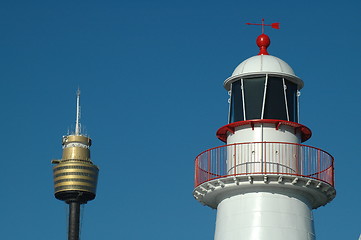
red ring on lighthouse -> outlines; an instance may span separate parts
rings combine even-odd
[[[285,125],[289,126],[294,127],[295,131],[300,130],[301,132],[301,141],[304,142],[311,138],[312,134],[311,130],[307,127],[301,124],[289,121],[272,119],[259,119],[257,120],[250,120],[234,122],[226,125],[220,128],[219,129],[216,134],[217,138],[224,142],[228,142],[227,141],[228,132],[234,133],[235,132],[235,128],[241,126],[246,125],[250,125],[254,130],[254,124],[259,123],[274,123],[275,125],[275,130],[279,129],[280,125]]]

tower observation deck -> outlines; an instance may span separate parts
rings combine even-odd
[[[80,205],[85,204],[89,201],[94,199],[96,195],[96,190],[99,168],[93,164],[90,158],[90,153],[91,139],[81,133],[80,116],[80,90],[77,91],[76,117],[75,130],[74,134],[64,136],[62,140],[63,152],[61,160],[52,160],[52,163],[56,165],[53,167],[54,185],[54,194],[57,199],[64,201],[69,205],[69,217],[68,240],[79,240],[80,210]]]
[[[334,159],[329,153],[318,148],[301,144],[310,138],[312,133],[309,128],[299,123],[299,101],[300,91],[304,85],[303,81],[296,76],[292,68],[284,61],[268,54],[267,47],[271,44],[268,36],[263,33],[255,40],[260,49],[259,54],[247,59],[237,66],[232,75],[224,81],[224,87],[230,94],[230,101],[228,123],[217,131],[217,137],[226,144],[200,153],[195,160],[195,188],[193,192],[194,197],[204,205],[217,209],[215,240],[277,240],[281,239],[300,240],[311,240],[315,238],[312,210],[327,204],[335,197],[336,193],[334,186]]]

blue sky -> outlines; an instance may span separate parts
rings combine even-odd
[[[287,62],[305,83],[301,98],[300,122],[312,130],[313,136],[306,144],[328,151],[335,157],[337,196],[333,202],[314,211],[317,239],[357,239],[360,233],[361,195],[359,182],[361,149],[359,145],[361,109],[360,80],[360,1],[327,2],[323,1],[252,1],[147,1],[14,1],[2,2],[0,9],[0,103],[2,111],[1,164],[2,172],[0,179],[2,189],[0,226],[3,239],[66,239],[66,223],[67,205],[53,197],[52,167],[50,161],[61,157],[61,137],[74,127],[75,115],[75,93],[79,85],[82,92],[82,123],[93,142],[92,159],[100,168],[97,198],[84,207],[81,239],[93,240],[104,239],[165,239],[180,240],[189,239],[208,240],[213,238],[216,211],[203,206],[193,199],[193,162],[196,155],[205,150],[223,144],[215,136],[216,130],[227,123],[228,97],[222,84],[240,62],[259,53],[254,41],[260,33],[260,27],[245,26],[245,22],[258,22],[264,17],[267,23],[281,22],[281,30],[265,29],[272,41],[269,52]]]

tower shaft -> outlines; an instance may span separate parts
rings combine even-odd
[[[244,240],[255,239],[259,240],[268,239],[281,239],[306,240],[315,238],[313,220],[311,209],[308,203],[305,199],[301,199],[295,195],[287,194],[285,190],[283,193],[275,188],[273,194],[271,189],[268,188],[267,191],[253,192],[237,195],[227,198],[220,202],[217,208],[217,214],[215,234],[215,240]]]
[[[68,236],[68,240],[79,240],[79,235],[80,217],[80,204],[82,204],[78,201],[72,201],[70,202],[69,203],[69,217]]]

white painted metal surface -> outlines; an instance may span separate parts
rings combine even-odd
[[[297,130],[295,134],[295,128],[291,126],[284,125],[280,125],[278,130],[276,129],[275,124],[271,123],[258,123],[254,125],[254,130],[249,125],[245,125],[237,127],[234,134],[230,133],[227,138],[227,144],[239,143],[250,142],[264,142],[262,141],[271,142],[282,142],[297,143],[301,143],[301,133]]]
[[[298,85],[300,90],[304,84],[300,78],[296,76],[293,70],[287,63],[280,59],[276,57],[269,55],[257,55],[247,59],[237,66],[233,73],[231,77],[227,78],[224,83],[225,88],[229,91],[231,83],[242,77],[251,76],[256,76],[262,74],[268,74],[276,76],[284,77],[294,82]]]
[[[243,168],[248,173],[250,168],[254,172],[263,172],[265,167],[272,172],[284,172],[295,173],[296,163],[295,159],[297,156],[291,151],[287,151],[290,156],[279,156],[280,149],[273,149],[273,151],[267,151],[261,143],[260,145],[256,145],[251,149],[238,150],[237,148],[230,148],[227,150],[228,160],[227,168],[229,173],[233,173],[236,164],[237,172],[242,172]],[[238,127],[234,134],[230,133],[227,139],[227,144],[257,142],[277,142],[296,143],[300,143],[300,133],[299,131],[295,133],[294,127],[282,125],[276,130],[275,124],[267,123],[261,123],[255,125],[253,129],[246,125]],[[280,164],[278,160],[278,157],[285,158],[284,164]],[[235,151],[242,152],[245,154],[237,154],[236,160],[234,159]],[[267,165],[263,162],[263,158],[268,160]],[[273,165],[272,163],[272,159],[277,160]],[[288,146],[292,148],[292,145]]]
[[[232,74],[232,76],[248,73],[252,73],[269,72],[275,72],[287,74],[291,75],[296,76],[292,68],[285,62],[279,58],[269,55],[258,55],[249,58],[244,61],[236,67],[236,68]]]
[[[226,198],[218,204],[215,236],[214,240],[278,240],[282,239],[303,240],[309,240],[314,239],[314,234],[313,219],[311,209],[306,199],[300,199],[300,196],[291,195],[286,192],[282,194],[274,193],[270,187],[266,192],[249,192],[245,194],[240,194]]]
[[[215,209],[223,200],[238,195],[242,195],[254,192],[265,192],[283,194],[290,196],[298,196],[306,202],[310,204],[311,208],[315,209],[326,204],[334,199],[336,195],[335,189],[328,183],[315,179],[304,177],[285,174],[251,174],[247,175],[231,176],[218,179],[214,179],[201,184],[194,189],[193,194],[197,200],[203,204]]]

